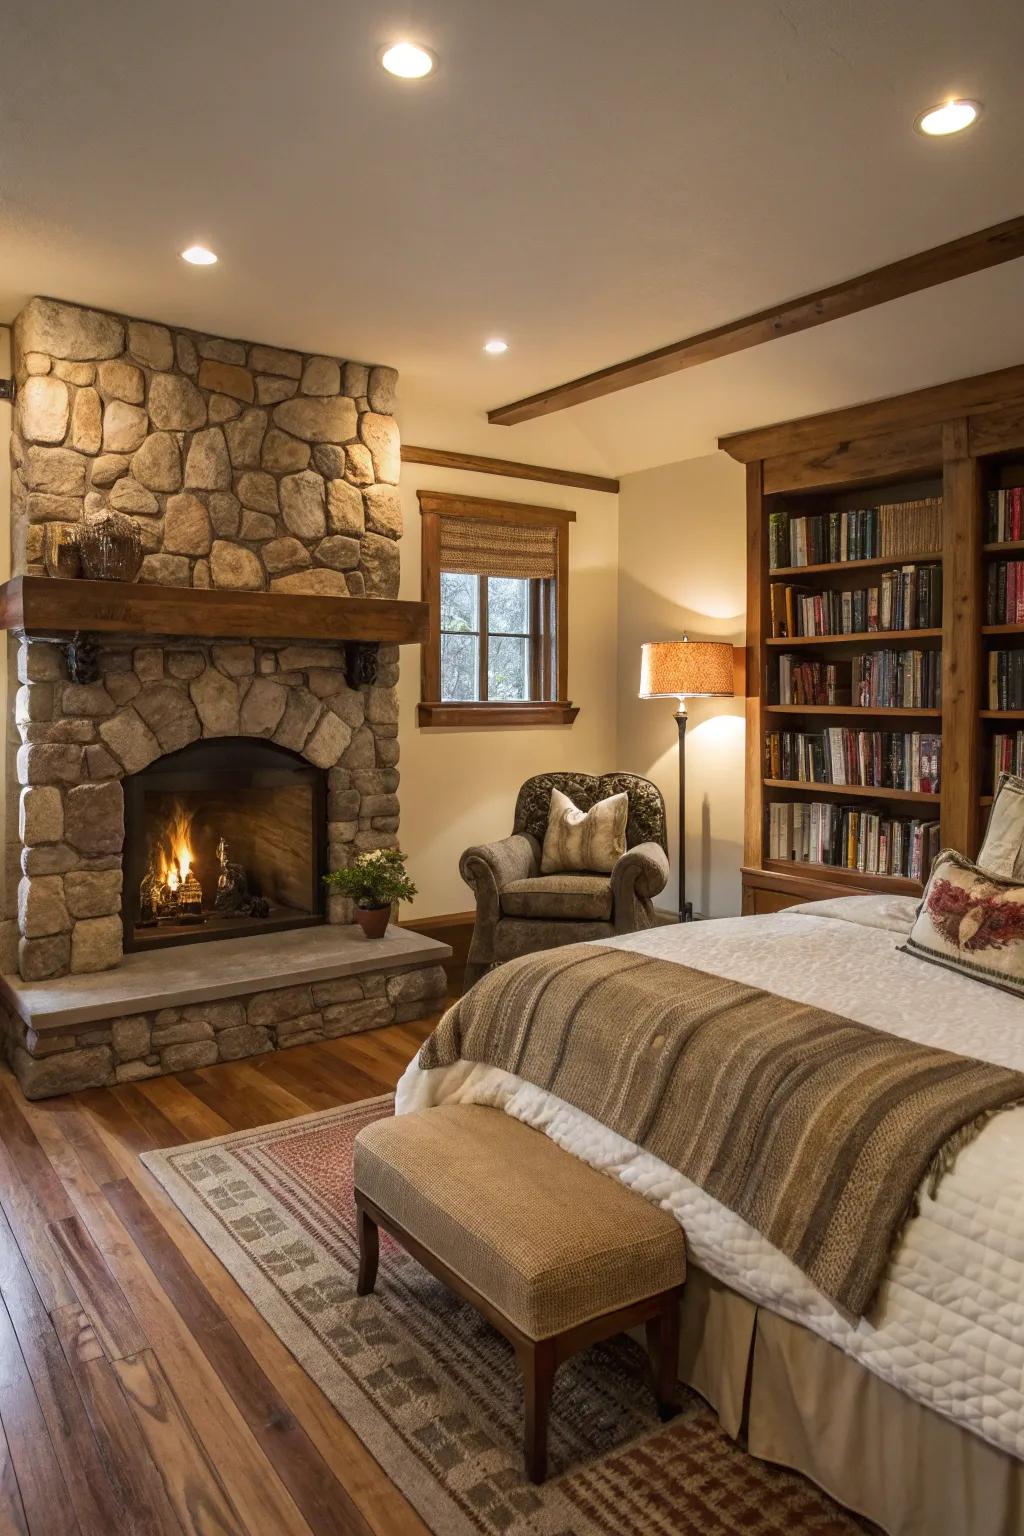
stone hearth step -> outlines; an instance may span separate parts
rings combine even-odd
[[[141,1079],[422,1017],[440,1006],[447,987],[442,962],[451,956],[450,946],[393,924],[381,940],[368,940],[356,926],[327,926],[126,955],[118,969],[27,983],[11,975],[0,977],[0,998],[6,1054],[27,1097],[38,1098],[89,1087]]]

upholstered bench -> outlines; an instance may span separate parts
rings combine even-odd
[[[565,1152],[543,1134],[493,1108],[449,1104],[371,1123],[356,1136],[354,1174],[360,1253],[358,1294],[373,1292],[378,1262],[378,1227],[383,1227],[417,1260],[484,1315],[515,1347],[525,1383],[525,1472],[534,1483],[546,1476],[548,1415],[555,1371],[566,1358],[594,1343],[645,1322],[654,1367],[656,1396],[664,1418],[674,1411],[677,1376],[678,1302],[686,1271],[683,1230],[671,1215]]]

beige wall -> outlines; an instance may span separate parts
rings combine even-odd
[[[673,701],[641,701],[637,698],[641,644],[648,640],[690,637],[743,643],[745,598],[745,500],[743,467],[720,453],[623,477],[619,501],[619,644],[617,701],[618,767],[651,776],[665,794],[669,814],[672,881],[658,905],[673,909],[677,893],[677,735]],[[710,917],[739,913],[743,802],[743,700],[689,701],[686,740],[686,841],[687,893],[697,912]]]
[[[569,695],[581,711],[570,727],[476,729],[419,728],[415,719],[420,687],[418,650],[414,647],[403,648],[399,693],[401,758],[401,842],[420,897],[403,915],[407,921],[471,909],[473,896],[458,874],[458,858],[468,845],[509,834],[517,788],[531,773],[562,768],[599,772],[616,766],[616,714],[617,498],[613,495],[407,464],[403,468],[401,489],[406,531],[402,542],[402,598],[420,597],[420,520],[416,493],[419,489],[460,493],[576,510],[577,520],[570,531]]]

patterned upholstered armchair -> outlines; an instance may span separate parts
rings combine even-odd
[[[668,880],[665,805],[659,789],[646,778],[626,773],[591,775],[557,771],[535,776],[525,782],[518,793],[512,836],[465,850],[460,862],[460,874],[476,895],[476,918],[464,980],[467,989],[494,965],[523,954],[576,942],[600,940],[654,926],[653,900]],[[560,789],[582,811],[610,795],[626,792],[629,804],[625,851],[610,874],[540,874],[541,855],[552,789]]]

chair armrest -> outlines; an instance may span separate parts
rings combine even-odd
[[[535,877],[539,868],[539,849],[535,839],[525,834],[515,834],[506,838],[467,849],[460,859],[460,873],[465,882],[476,891],[478,903],[483,892],[492,888],[496,894],[513,881]]]
[[[539,871],[540,849],[535,839],[525,834],[515,834],[489,844],[473,846],[463,853],[459,867],[462,878],[474,891],[476,906],[475,924],[469,950],[465,981],[466,990],[494,963],[494,931],[500,918],[500,892],[509,882],[534,877]]]
[[[669,879],[669,864],[666,854],[658,843],[646,842],[630,848],[618,859],[611,874],[615,928],[620,932],[630,932],[639,927],[650,926],[653,921],[652,899],[664,889]]]

